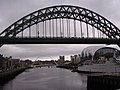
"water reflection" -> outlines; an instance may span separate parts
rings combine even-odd
[[[62,69],[58,68],[49,68],[43,67],[45,68],[35,68],[26,70],[26,71],[19,75],[15,78],[7,83],[8,84],[2,85],[0,86],[0,90],[87,90],[86,87],[86,83],[87,83],[86,79],[86,75],[78,74],[79,73],[74,73],[69,70]]]

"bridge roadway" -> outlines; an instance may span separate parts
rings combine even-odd
[[[40,38],[32,37],[22,37],[24,38],[16,37],[0,37],[0,44],[120,44],[120,40],[114,39],[110,39],[106,38],[102,39],[104,38],[78,38],[70,37],[72,38],[54,37],[48,38],[47,36],[46,38],[44,37],[45,38],[39,37]]]

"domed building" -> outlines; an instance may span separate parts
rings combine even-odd
[[[81,59],[82,61],[89,60],[93,62],[103,61],[110,58],[115,58],[119,56],[120,56],[120,51],[118,49],[110,47],[98,46],[90,46],[84,49],[83,50],[81,54]]]
[[[81,64],[78,68],[78,73],[79,71],[82,72],[80,71],[89,72],[100,72],[111,73],[115,73],[120,72],[120,51],[118,49],[110,47],[98,46],[90,46],[84,49],[83,50],[81,54]]]

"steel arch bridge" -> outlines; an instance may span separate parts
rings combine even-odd
[[[86,43],[92,44],[90,43],[95,44],[99,43],[102,44],[115,44],[119,45],[120,43],[120,30],[112,23],[108,20],[102,16],[92,11],[85,8],[80,7],[76,6],[68,5],[59,5],[57,6],[53,6],[41,9],[27,15],[17,21],[0,33],[0,42],[1,46],[4,44],[13,44],[34,43],[75,43],[88,44]]]

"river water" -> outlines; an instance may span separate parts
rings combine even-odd
[[[36,68],[28,69],[14,78],[14,79],[3,85],[0,85],[0,90],[87,90],[86,88],[87,80],[87,76],[83,74],[80,74],[76,72],[72,72],[69,70],[59,68],[51,67],[53,68],[43,67],[41,68]]]

